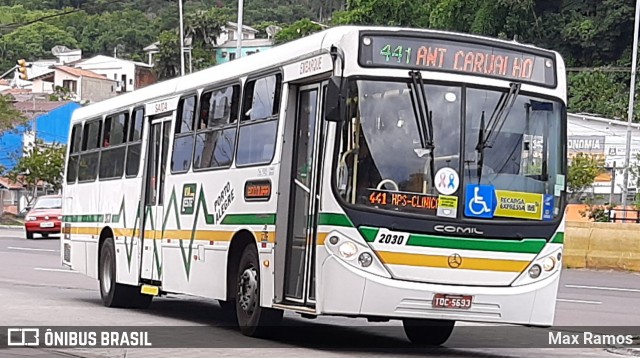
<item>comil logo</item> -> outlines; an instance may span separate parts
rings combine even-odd
[[[38,328],[8,328],[7,333],[8,334],[7,343],[8,346],[39,346],[39,337],[40,333]]]
[[[435,227],[434,225],[434,230],[440,232],[452,233],[471,234],[482,235],[485,233],[484,232],[475,227],[468,227],[454,226],[436,225]]]

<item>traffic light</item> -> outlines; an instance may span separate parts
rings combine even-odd
[[[19,74],[19,78],[23,80],[28,80],[27,68],[31,67],[31,64],[26,61],[27,60],[21,59],[17,61],[16,62],[17,66],[18,66],[17,70]]]

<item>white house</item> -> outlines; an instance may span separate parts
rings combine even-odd
[[[32,78],[32,89],[33,93],[40,93],[49,94],[54,93],[57,87],[67,88],[73,100],[82,101],[96,102],[116,96],[116,81],[109,79],[105,75],[100,75],[91,71],[61,65],[51,67],[52,71],[36,77]]]
[[[216,44],[221,45],[228,41],[235,40],[237,39],[238,24],[234,22],[228,22],[226,26],[222,26],[220,34],[216,39]],[[248,40],[255,39],[255,36],[259,31],[249,26],[243,25],[242,28],[242,38]]]
[[[152,72],[152,66],[144,63],[131,61],[102,55],[99,55],[88,59],[80,61],[74,64],[75,67],[91,71],[99,74],[104,75],[108,78],[117,82],[116,91],[120,93],[126,92],[130,92],[156,82],[155,77]]]

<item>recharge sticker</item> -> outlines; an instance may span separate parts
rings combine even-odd
[[[542,220],[543,208],[543,195],[534,193],[520,192],[501,190],[495,190],[497,201],[494,216],[526,219]]]
[[[437,216],[443,217],[456,218],[457,216],[458,201],[458,197],[454,196],[446,196],[442,195],[438,197],[438,201]]]

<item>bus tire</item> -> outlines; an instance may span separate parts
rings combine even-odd
[[[437,346],[441,345],[447,341],[451,334],[456,321],[425,319],[403,319],[403,325],[405,333],[410,342],[415,345],[428,346]]]
[[[116,283],[116,264],[114,243],[112,237],[107,237],[104,241],[100,250],[99,267],[98,271],[100,291],[101,296],[104,306],[109,307],[127,307],[131,302],[133,290],[131,286]]]
[[[247,245],[244,250],[239,262],[236,281],[236,288],[237,292],[235,302],[237,319],[240,330],[244,335],[254,337],[264,336],[270,328],[277,325],[282,320],[283,312],[284,311],[260,307],[260,270],[258,254],[254,245]]]

